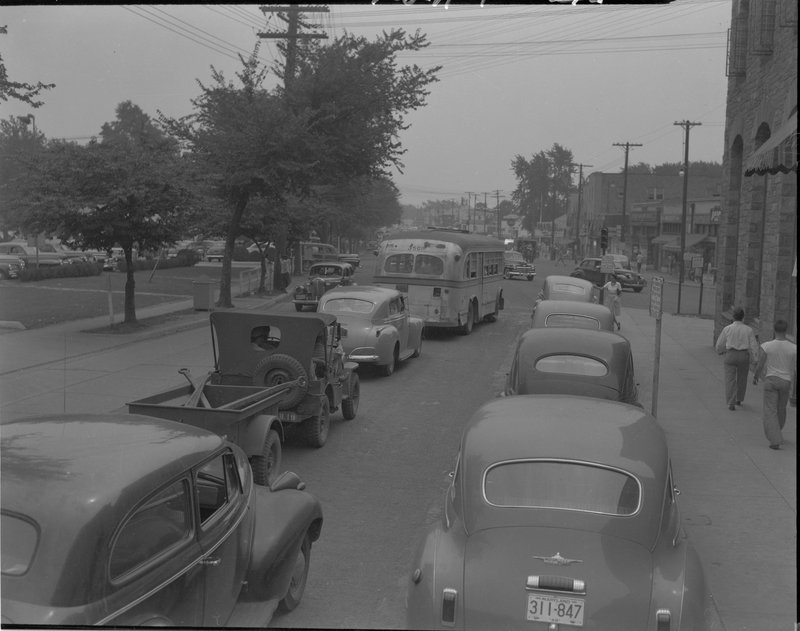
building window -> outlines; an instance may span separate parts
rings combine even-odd
[[[749,39],[751,43],[751,53],[758,55],[771,55],[773,51],[773,45],[776,16],[776,9],[775,0],[759,0],[759,2],[752,4],[753,15],[750,24],[750,28]]]
[[[664,188],[653,188],[648,190],[648,200],[662,200],[664,197]]]
[[[780,3],[779,27],[796,27],[798,23],[798,4],[792,0],[788,0]]]
[[[747,3],[743,2],[744,7],[740,7],[739,15],[732,17],[732,25],[728,32],[727,52],[726,59],[727,63],[726,76],[731,77],[745,77],[746,65],[747,41]]]

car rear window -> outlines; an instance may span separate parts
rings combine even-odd
[[[573,314],[560,314],[548,314],[545,319],[545,327],[570,327],[600,330],[600,321],[592,317]]]
[[[17,576],[24,574],[30,566],[38,543],[39,533],[38,528],[30,521],[21,517],[7,513],[3,513],[0,517],[0,535],[1,539],[0,548],[0,570],[3,574]]]
[[[536,361],[535,368],[539,372],[566,374],[596,377],[600,377],[604,376],[608,373],[608,369],[606,365],[597,359],[578,355],[559,354],[542,357]]]
[[[572,294],[579,295],[585,295],[585,289],[579,286],[571,284],[565,284],[557,283],[553,284],[551,290],[556,292]]]
[[[340,314],[341,313],[354,313],[367,314],[371,313],[375,305],[372,301],[354,298],[338,298],[328,300],[324,303],[321,310],[324,312]]]
[[[502,507],[540,508],[581,511],[619,516],[631,516],[639,510],[641,498],[641,485],[635,477],[621,470],[594,464],[574,461],[532,460],[499,463],[488,468],[484,476],[483,491],[485,500],[491,505]]]

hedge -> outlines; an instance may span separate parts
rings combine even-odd
[[[198,261],[197,254],[190,250],[181,250],[176,257],[171,258],[153,259],[138,259],[133,261],[133,271],[152,270],[158,262],[158,268],[162,269],[192,266]],[[123,272],[127,271],[126,261],[120,260],[118,263],[118,271]]]
[[[74,277],[82,277],[99,275],[102,271],[102,263],[94,262],[77,262],[69,264],[41,266],[37,267],[33,266],[27,267],[21,271],[19,277],[22,282],[44,280],[44,279]]]

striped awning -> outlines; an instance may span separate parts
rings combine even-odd
[[[798,170],[797,147],[797,112],[795,111],[790,118],[773,133],[747,160],[745,164],[745,176],[784,173]]]

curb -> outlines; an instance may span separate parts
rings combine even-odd
[[[27,330],[24,324],[18,321],[0,321],[0,329]]]

